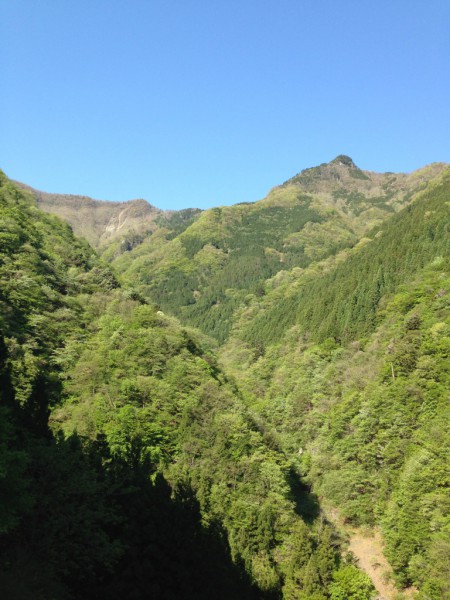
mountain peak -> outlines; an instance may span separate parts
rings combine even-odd
[[[305,169],[287,181],[282,185],[298,185],[304,188],[305,191],[314,192],[329,191],[329,188],[339,188],[344,185],[352,187],[358,187],[354,180],[368,180],[369,178],[367,174],[359,168],[349,156],[341,154],[328,163],[323,163],[318,166]]]
[[[352,158],[346,155],[341,154],[331,161],[330,161],[329,165],[342,165],[351,168],[358,168],[357,166],[352,159]]]

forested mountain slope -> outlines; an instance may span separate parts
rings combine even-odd
[[[121,598],[258,598],[337,599],[352,589],[358,590],[358,599],[371,597],[371,584],[364,575],[339,556],[339,544],[330,527],[317,518],[318,508],[298,478],[291,461],[254,421],[235,387],[226,380],[205,340],[144,301],[133,289],[122,289],[114,275],[87,244],[76,239],[66,224],[37,210],[32,199],[0,174],[1,296],[0,347],[0,462],[0,588],[2,597],[14,599]]]
[[[228,342],[222,350],[222,362],[228,372],[233,374],[262,426],[278,441],[288,456],[296,457],[298,468],[318,495],[333,505],[350,523],[380,526],[386,543],[386,552],[401,585],[417,585],[420,598],[437,600],[450,597],[450,470],[448,460],[450,433],[450,171],[446,171],[409,206],[371,232],[366,241],[334,263],[276,278],[267,283],[265,298],[254,298],[241,311]]]
[[[32,199],[2,177],[2,301],[1,360],[3,427],[3,480],[12,492],[1,496],[4,519],[0,550],[5,567],[1,583],[15,590],[24,563],[28,565],[20,598],[125,597],[131,588],[135,598],[159,597],[282,598],[293,600],[368,600],[374,593],[369,581],[354,565],[320,508],[321,500],[336,508],[347,522],[380,529],[399,586],[416,585],[420,600],[450,599],[450,474],[448,466],[450,363],[450,172],[447,165],[433,164],[410,175],[361,171],[350,158],[341,155],[329,163],[303,171],[255,204],[160,215],[150,234],[132,229],[101,246],[102,257],[115,267],[117,276],[86,243],[75,239],[68,227],[36,210]],[[88,530],[99,532],[90,551],[82,551]]]
[[[416,195],[413,202],[382,225],[373,228],[356,247],[337,256],[335,260],[317,264],[308,269],[280,274],[267,283],[265,297],[261,299],[249,299],[248,322],[241,321],[237,326],[238,336],[257,346],[279,338],[283,331],[295,324],[299,324],[304,334],[315,341],[321,341],[329,337],[345,341],[360,337],[373,330],[378,303],[385,294],[392,292],[437,256],[446,256],[449,251],[448,206],[450,174],[448,170],[429,184],[426,190]]]
[[[75,434],[63,439],[53,418],[53,434],[48,425],[51,410],[61,411],[65,400],[64,383],[69,376],[66,365],[72,362],[100,328],[99,319],[108,305],[125,303],[129,314],[140,310],[149,315],[145,321],[147,343],[165,336],[150,326],[156,310],[131,299],[133,293],[120,291],[114,275],[87,244],[76,240],[67,225],[35,208],[31,197],[21,192],[0,173],[0,294],[1,310],[0,333],[0,561],[0,591],[3,598],[18,599],[115,598],[156,596],[166,598],[255,597],[251,584],[232,565],[227,548],[217,535],[201,525],[196,501],[185,487],[173,499],[171,490],[162,477],[151,480],[150,475],[156,472],[158,461],[148,450],[148,440],[136,429],[124,428],[120,450],[99,433],[98,437]],[[172,329],[178,343],[170,349],[163,344],[157,365],[185,348],[191,348],[193,361],[200,360],[200,353],[174,323]],[[94,359],[84,374],[85,385],[95,388]],[[208,381],[207,370],[198,367],[198,380]],[[157,444],[158,434],[156,430],[152,435],[153,445]]]
[[[377,174],[358,169],[349,157],[341,156],[327,164],[306,170],[281,186],[273,189],[265,199],[257,203],[210,209],[202,213],[196,221],[175,237],[156,234],[146,239],[139,246],[117,258],[114,264],[123,277],[137,285],[144,296],[151,298],[167,311],[223,342],[228,335],[235,311],[249,294],[264,295],[264,280],[294,267],[303,269],[316,262],[333,256],[343,249],[353,247],[364,234],[405,206],[443,170],[444,164],[435,164],[411,174]]]

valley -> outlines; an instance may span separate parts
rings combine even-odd
[[[328,163],[304,170],[273,189],[261,201],[203,210],[161,211],[142,199],[119,203],[41,192],[0,175],[0,479],[5,491],[0,494],[0,591],[10,599],[168,598],[245,598],[275,600],[368,600],[372,598],[432,600],[450,599],[450,401],[450,166],[438,162],[410,174],[376,173],[359,169],[350,157],[341,155]]]

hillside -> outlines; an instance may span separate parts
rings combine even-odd
[[[115,242],[122,251],[130,250],[133,246],[139,244],[143,237],[150,235],[162,227],[177,231],[182,228],[184,221],[190,222],[201,211],[197,209],[189,209],[182,211],[163,211],[153,206],[143,199],[132,200],[125,202],[116,202],[97,200],[88,197],[64,194],[56,194],[39,191],[21,183],[16,182],[19,188],[26,190],[33,196],[39,208],[48,213],[56,215],[70,224],[75,234],[86,239],[93,247],[100,248]]]
[[[259,598],[293,600],[370,600],[375,594],[369,578],[356,567],[352,547],[360,558],[373,533],[372,557],[384,552],[395,581],[380,586],[395,598],[394,586],[417,591],[417,600],[450,600],[450,473],[448,465],[450,364],[450,168],[438,162],[408,175],[361,171],[350,158],[342,155],[330,162],[302,171],[254,204],[155,214],[153,224],[137,217],[111,236],[105,235],[106,211],[100,225],[89,221],[98,208],[95,202],[83,216],[96,233],[99,254],[57,218],[36,209],[36,193],[21,191],[3,176],[0,181],[2,253],[1,257],[0,402],[3,413],[1,478],[11,492],[1,495],[0,556],[5,567],[0,582],[10,598],[71,598],[120,597],[147,598],[149,592],[162,598]],[[78,206],[75,199],[55,201],[59,210]],[[378,565],[359,564],[374,576]]]
[[[334,263],[272,279],[263,298],[254,298],[240,311],[227,344],[220,350],[225,371],[233,375],[262,427],[276,439],[287,455],[296,457],[299,470],[322,500],[336,508],[350,525],[376,527],[383,532],[387,553],[399,585],[414,585],[421,590],[419,598],[450,598],[450,507],[448,500],[450,473],[447,457],[449,412],[448,395],[450,384],[450,173],[448,169],[408,206],[372,232],[365,241]]]
[[[0,589],[2,597],[14,599],[119,598],[232,598],[327,598],[333,589],[346,589],[338,574],[350,572],[351,580],[370,592],[370,583],[365,576],[342,559],[332,529],[317,520],[317,511],[293,470],[289,458],[275,448],[257,426],[235,387],[227,381],[205,339],[149,305],[132,288],[122,289],[114,275],[86,242],[76,239],[67,225],[35,208],[32,195],[19,190],[0,173],[1,236],[0,407],[0,486]]]
[[[325,261],[302,271],[296,270],[276,277],[267,284],[267,293],[264,299],[255,303],[248,323],[239,325],[239,335],[256,344],[274,340],[285,330],[297,323],[308,337],[318,342],[330,337],[345,341],[360,337],[373,330],[378,304],[385,295],[392,292],[435,257],[447,255],[449,251],[448,216],[449,173],[448,168],[424,190],[414,196],[414,201],[383,224],[373,228],[352,250],[343,252],[333,261]]]
[[[228,548],[220,536],[200,523],[199,507],[186,482],[174,494],[158,466],[167,446],[173,448],[172,426],[146,424],[143,431],[134,416],[135,406],[126,391],[137,380],[110,365],[109,374],[122,383],[123,411],[120,404],[104,431],[91,431],[87,420],[78,432],[74,426],[65,438],[60,432],[61,410],[66,414],[81,394],[70,383],[70,402],[65,388],[73,377],[70,371],[86,348],[95,348],[96,340],[118,328],[117,336],[125,332],[118,320],[122,310],[133,322],[127,334],[139,334],[144,343],[154,347],[158,357],[148,355],[139,375],[146,384],[151,371],[157,372],[169,361],[176,370],[177,356],[189,373],[185,378],[185,392],[177,392],[180,402],[188,396],[195,403],[200,386],[218,385],[202,352],[176,322],[159,322],[154,308],[132,298],[133,294],[122,290],[108,266],[101,262],[91,247],[74,237],[67,224],[36,209],[31,195],[20,191],[0,172],[0,304],[1,308],[0,331],[0,596],[15,599],[122,598],[125,593],[141,599],[152,593],[164,598],[255,597],[255,587],[232,565]],[[97,361],[92,355],[88,364],[79,364],[79,381],[94,393],[100,375],[95,372]],[[134,363],[141,351],[132,345],[126,349],[128,358]],[[129,424],[115,435],[112,429],[127,417]],[[158,382],[167,392],[172,385],[160,374]],[[101,403],[101,392],[96,392],[96,400]],[[201,574],[195,570],[202,563]]]
[[[449,252],[445,257],[437,256],[380,304],[371,332],[362,338],[354,337],[343,345],[331,337],[319,343],[308,342],[302,322],[292,327],[276,342],[268,344],[263,351],[231,338],[222,351],[222,365],[229,374],[234,376],[256,418],[268,435],[272,435],[289,456],[295,457],[298,469],[321,499],[338,510],[348,524],[355,526],[377,527],[384,535],[387,556],[393,566],[399,585],[416,585],[423,593],[420,598],[448,598],[450,593],[449,567],[450,529],[448,442],[450,371],[450,287]]]
[[[404,207],[444,169],[445,165],[435,164],[410,174],[378,174],[359,170],[349,157],[339,157],[325,165],[306,170],[281,186],[273,189],[266,198],[256,203],[217,208],[203,212],[196,221],[175,237],[158,234],[144,240],[142,244],[117,258],[113,264],[126,280],[133,281],[143,294],[159,304],[161,308],[223,342],[227,338],[235,311],[249,294],[263,295],[265,281],[278,273],[296,268],[303,269],[355,245],[365,234]]]

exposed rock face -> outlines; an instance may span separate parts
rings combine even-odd
[[[131,232],[139,233],[150,232],[156,228],[155,220],[165,212],[153,206],[143,199],[132,200],[125,202],[118,202],[95,200],[89,197],[73,195],[46,193],[21,184],[18,185],[33,194],[39,207],[46,212],[54,214],[66,220],[72,227],[75,234],[86,239],[95,247],[103,246],[117,237],[121,237]]]

